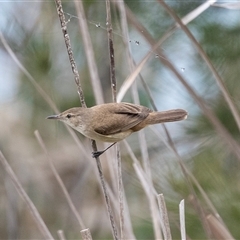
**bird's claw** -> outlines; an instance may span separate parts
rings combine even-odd
[[[97,158],[98,157],[104,153],[104,151],[94,151],[93,153],[92,151],[92,156],[93,158]]]

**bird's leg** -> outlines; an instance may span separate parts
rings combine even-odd
[[[95,158],[99,157],[101,155],[110,148],[117,143],[115,142],[109,146],[105,149],[101,151],[96,151],[92,152],[92,157]]]

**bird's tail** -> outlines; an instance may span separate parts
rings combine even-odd
[[[185,110],[181,109],[174,109],[172,110],[165,111],[159,112],[151,112],[147,118],[146,121],[147,125],[162,123],[169,122],[173,122],[182,120],[186,119],[188,114]]]

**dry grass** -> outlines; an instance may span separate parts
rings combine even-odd
[[[80,140],[74,131],[68,128],[66,132],[76,144],[77,148],[73,153],[67,150],[71,143],[62,141],[50,143],[45,135],[41,136],[41,131],[35,131],[36,138],[44,154],[36,154],[41,160],[48,159],[49,167],[43,166],[42,176],[38,178],[45,181],[50,175],[55,177],[63,194],[58,194],[61,198],[59,205],[63,205],[60,216],[42,217],[28,195],[24,188],[4,156],[1,151],[0,159],[4,169],[7,174],[6,179],[10,178],[17,191],[27,206],[30,214],[43,238],[48,239],[54,239],[48,228],[49,218],[62,218],[66,217],[67,221],[69,217],[63,210],[67,209],[72,210],[70,216],[77,218],[77,227],[72,227],[66,235],[62,229],[57,232],[60,239],[69,239],[64,236],[80,238],[80,232],[83,239],[109,238],[120,239],[141,239],[135,235],[134,224],[136,203],[140,209],[139,218],[149,222],[152,229],[154,239],[172,239],[171,227],[175,229],[171,220],[173,214],[178,215],[177,211],[168,211],[162,191],[166,197],[169,183],[164,184],[164,179],[160,192],[156,183],[158,166],[152,164],[153,159],[152,154],[156,152],[156,159],[161,159],[161,168],[168,168],[171,164],[163,164],[171,159],[178,163],[174,165],[181,173],[188,198],[181,202],[179,206],[179,213],[180,219],[175,220],[179,239],[190,239],[186,226],[188,222],[184,206],[187,201],[198,220],[196,228],[201,226],[207,239],[233,239],[221,216],[208,194],[192,171],[174,138],[165,125],[161,133],[154,129],[159,149],[151,151],[154,146],[149,144],[147,131],[135,135],[138,146],[137,151],[124,140],[124,148],[119,149],[119,145],[107,152],[104,156],[93,161],[88,140]],[[161,63],[164,69],[168,69],[175,78],[183,87],[211,124],[212,128],[219,135],[227,149],[236,159],[240,161],[239,143],[230,133],[203,97],[196,90],[172,62],[161,48],[164,43],[172,38],[175,32],[181,30],[190,41],[203,62],[208,68],[215,80],[224,99],[233,116],[239,131],[240,127],[239,112],[223,80],[203,49],[189,29],[187,25],[209,9],[214,1],[207,1],[180,19],[172,9],[163,1],[157,2],[175,22],[159,39],[154,39],[150,32],[140,22],[135,14],[122,1],[110,2],[106,0],[107,26],[99,28],[106,30],[108,46],[110,77],[109,86],[112,96],[112,101],[121,101],[128,94],[135,103],[139,103],[141,97],[137,85],[140,81],[146,99],[151,102],[155,111],[157,105],[147,83],[141,74],[154,54]],[[74,6],[86,56],[89,75],[88,83],[91,87],[96,104],[104,103],[105,92],[99,75],[98,64],[95,60],[95,52],[84,10],[82,1],[74,1]],[[64,40],[78,95],[82,106],[86,107],[86,94],[83,89],[86,84],[78,69],[77,58],[71,45],[70,36],[68,32],[69,23],[65,18],[66,14],[60,0],[56,0],[56,5]],[[48,106],[55,112],[59,112],[57,107],[59,103],[54,102],[49,95],[49,91],[45,90],[19,59],[1,31],[0,38],[5,50],[28,81],[32,84],[35,91]],[[111,15],[117,12],[119,18],[122,31],[121,35],[127,64],[125,82],[118,81],[116,74],[118,55],[116,54],[118,47],[114,42],[114,32]],[[133,29],[149,44],[150,48],[137,64],[134,59],[129,46],[129,28]],[[66,165],[70,170],[69,174],[64,167],[67,161],[71,158],[71,153],[79,158],[76,162],[81,164],[80,169]],[[131,181],[135,181],[135,198],[131,196],[127,184]],[[125,169],[135,176],[133,179],[126,177]],[[34,226],[28,233],[31,239],[35,233]],[[75,172],[79,179],[72,180],[71,171]],[[92,140],[92,150],[97,151],[96,142]],[[130,203],[132,199],[139,200],[134,204]],[[164,149],[168,154],[163,154],[160,148]],[[177,196],[170,189],[170,195]],[[42,186],[47,182],[39,181]],[[53,149],[59,147],[55,154]],[[52,194],[53,202],[57,201]],[[69,180],[69,186],[64,185]],[[122,158],[126,161],[123,166]],[[169,169],[169,173],[176,172]],[[110,222],[105,222],[107,217]],[[71,219],[71,224],[76,220]],[[66,222],[66,228],[70,226]],[[170,196],[166,198],[171,201]],[[57,215],[57,210],[53,211]],[[56,162],[54,158],[60,161]],[[65,176],[65,180],[61,178]]]

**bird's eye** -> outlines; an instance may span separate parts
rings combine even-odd
[[[67,118],[71,118],[71,114],[67,114],[66,118],[67,116]]]

